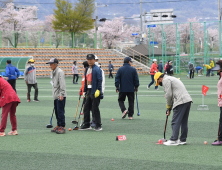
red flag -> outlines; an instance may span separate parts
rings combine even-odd
[[[202,90],[202,94],[206,96],[207,90],[208,92],[209,87],[208,87],[204,85],[203,84]]]

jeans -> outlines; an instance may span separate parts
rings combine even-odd
[[[61,102],[59,99],[54,100],[54,105],[55,113],[57,121],[57,126],[60,126],[65,127],[65,108],[66,98],[65,96]]]
[[[208,69],[207,72],[206,76],[210,76],[211,69]]]
[[[119,92],[119,96],[118,100],[120,108],[122,112],[122,113],[126,110],[127,110],[124,104],[124,102],[126,98],[127,95],[129,107],[128,108],[129,113],[128,115],[129,117],[133,117],[134,111],[134,103],[135,97],[134,92]]]
[[[149,87],[154,83],[155,83],[154,79],[154,75],[151,75],[151,80],[152,80],[148,86]],[[155,86],[155,89],[158,89],[158,86]]]
[[[27,98],[29,100],[30,100],[30,96],[31,88],[33,87],[35,89],[34,100],[37,100],[38,98],[38,88],[37,83],[35,84],[27,84],[28,89]]]
[[[179,132],[179,131],[181,127],[181,132],[180,141],[185,142],[187,137],[188,131],[188,120],[191,104],[191,102],[187,102],[189,103],[186,103],[179,105],[173,109],[173,113],[171,125],[173,133],[170,139],[170,140],[174,141],[178,140]]]
[[[91,94],[91,89],[88,89],[87,91],[87,95],[84,107],[84,125],[89,126],[90,126],[90,110],[92,110],[92,116],[94,120],[93,120],[97,127],[100,127],[101,125],[101,120],[99,107],[100,101],[100,97],[99,95],[96,99],[94,94]]]
[[[73,74],[73,83],[77,82],[76,83],[78,82],[79,75],[77,74]],[[77,77],[76,80],[75,82],[75,77]]]
[[[15,91],[16,93],[16,79],[10,79],[12,80],[8,80],[8,82],[12,87]]]
[[[109,70],[110,74],[109,73],[109,78],[112,77],[113,79],[112,70]]]
[[[212,70],[211,71],[211,76],[214,76],[214,74]]]
[[[9,103],[2,107],[1,123],[0,128],[0,132],[4,132],[7,124],[8,113],[10,113],[10,119],[12,127],[12,131],[17,130],[17,121],[15,113],[16,113],[16,107],[18,106],[18,102],[13,102]]]

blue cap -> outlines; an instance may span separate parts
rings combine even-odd
[[[132,59],[129,57],[125,57],[124,59],[124,63],[128,61],[129,63],[129,61],[132,62]]]

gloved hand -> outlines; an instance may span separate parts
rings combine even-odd
[[[100,98],[101,99],[105,98],[104,97],[103,93],[101,93]]]
[[[82,90],[80,90],[79,93],[80,96],[84,95],[83,94]]]
[[[83,96],[85,99],[87,95],[86,92],[83,92]]]
[[[100,95],[100,91],[98,90],[96,90],[95,94],[95,98],[96,98]]]
[[[166,115],[168,115],[169,116],[171,112],[172,107],[171,109],[172,106],[170,105],[166,105],[167,109],[166,111]]]

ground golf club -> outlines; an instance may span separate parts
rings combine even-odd
[[[167,142],[165,135],[166,131],[167,124],[168,118],[168,116],[166,116],[165,126],[164,131],[164,138],[160,139],[161,141],[161,143],[156,143],[159,144],[164,144],[162,143]]]
[[[76,119],[79,105],[81,97],[81,96],[80,94],[79,98],[76,111],[75,118],[72,122],[74,124],[78,123],[77,122]]]
[[[137,93],[136,91],[136,95],[137,107],[137,112],[138,110],[137,116],[140,116],[138,103]]]
[[[46,125],[46,128],[52,128],[53,127],[52,122],[52,120],[55,109],[53,108],[52,116],[51,117],[50,124]]]
[[[85,98],[84,98],[81,108],[79,115],[78,120],[76,124],[78,124],[72,129],[74,130],[78,130],[79,129],[78,125],[82,111],[83,109],[84,111]]]

